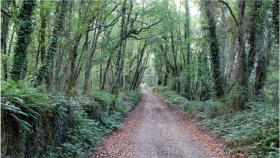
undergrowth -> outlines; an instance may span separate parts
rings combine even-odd
[[[104,91],[94,91],[87,97],[83,97],[65,98],[64,96],[54,95],[39,92],[37,89],[31,87],[27,81],[21,81],[17,82],[11,82],[2,84],[1,91],[2,95],[1,104],[1,112],[2,116],[1,123],[2,127],[1,130],[2,138],[1,147],[1,156],[20,157],[46,157],[50,158],[65,157],[85,157],[94,151],[99,142],[114,130],[121,127],[123,119],[127,114],[137,103],[140,98],[140,94],[136,91],[129,91],[123,92],[118,95],[113,95]]]
[[[257,102],[250,102],[246,105],[247,109],[240,111],[230,112],[225,104],[221,102],[217,102],[209,100],[207,101],[190,101],[179,94],[164,87],[154,87],[154,91],[161,95],[168,104],[169,105],[183,112],[184,115],[192,116],[200,121],[201,124],[205,129],[217,131],[215,132],[224,139],[227,144],[229,152],[242,152],[247,154],[251,157],[256,157],[279,158],[279,137],[278,132],[279,124],[279,110],[277,105],[272,105],[271,103]]]

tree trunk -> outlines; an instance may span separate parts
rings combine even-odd
[[[85,73],[84,76],[85,78],[83,90],[83,94],[88,94],[89,90],[89,80],[91,79],[89,79],[93,65],[93,58],[96,50],[98,38],[101,32],[100,32],[101,30],[99,29],[97,30],[95,30],[94,35],[93,43],[92,44],[90,55],[89,55],[85,69]]]
[[[48,71],[51,65],[52,64],[57,51],[58,38],[60,37],[60,34],[64,24],[64,19],[66,14],[67,2],[68,4],[67,0],[62,0],[57,3],[56,14],[55,20],[54,22],[54,26],[50,40],[50,42],[47,55],[46,56],[41,67],[40,67],[35,75],[34,84],[36,86],[41,85],[42,83],[43,78],[46,78],[48,73]]]
[[[189,9],[188,0],[185,0],[185,19],[184,32],[184,36],[186,44],[186,52],[185,59],[186,57],[185,61],[186,65],[185,64],[187,73],[186,75],[185,92],[186,93],[188,98],[190,97],[191,93],[189,90],[190,90],[190,83],[191,85],[190,78],[190,61],[191,63],[190,56],[191,52],[189,51],[191,51],[190,46],[190,27],[189,29],[190,21],[190,16]]]
[[[260,97],[261,91],[263,88],[264,87],[267,76],[268,71],[267,68],[269,64],[269,59],[271,52],[272,43],[271,38],[271,32],[269,32],[268,35],[267,47],[266,50],[262,51],[258,59],[256,69],[255,84],[254,82],[253,92],[255,97],[258,98]]]
[[[146,42],[145,40],[143,47],[140,49],[140,56],[138,60],[136,68],[133,79],[131,85],[130,89],[136,89],[137,87],[138,81],[140,78],[140,67],[144,56],[146,45],[147,47]]]
[[[235,77],[235,84],[233,88],[231,89],[230,94],[228,101],[228,105],[234,110],[237,110],[244,106],[247,100],[247,90],[246,83],[247,77],[246,73],[247,63],[244,45],[243,36],[243,24],[245,8],[245,0],[239,0],[239,15],[238,34],[238,38],[239,48],[237,60],[237,71]]]
[[[77,50],[78,52],[78,47],[81,37],[82,36],[76,38],[75,43],[70,53],[70,72],[69,76],[67,80],[67,84],[66,89],[67,94],[72,95],[75,93],[74,90],[76,83],[77,78],[75,77],[76,67],[76,59],[78,55]]]
[[[170,27],[171,43],[172,53],[173,57],[174,67],[172,70],[173,70],[172,73],[172,80],[173,78],[172,85],[173,89],[177,91],[178,92],[179,92],[179,88],[178,86],[179,82],[178,77],[179,75],[178,74],[177,59],[177,50],[176,52],[175,47],[174,36],[172,28]]]
[[[259,5],[258,4],[258,0],[254,0],[253,2],[253,6],[251,14],[251,19],[249,31],[249,37],[248,42],[249,46],[248,55],[248,60],[247,77],[247,81],[249,81],[251,74],[252,71],[254,66],[255,61],[256,47],[256,32],[257,28],[258,14],[258,9]],[[247,83],[248,85],[248,82]]]
[[[105,87],[106,80],[107,78],[107,73],[110,67],[113,56],[113,54],[111,54],[107,62],[104,73],[102,79],[102,84],[101,89],[104,89]]]
[[[268,53],[266,54],[262,54],[259,58],[257,62],[256,71],[255,81],[254,85],[254,89],[253,91],[255,96],[258,97],[259,97],[260,94],[263,87],[264,86],[267,74],[268,58]]]
[[[216,33],[216,23],[214,19],[214,17],[211,11],[210,6],[211,5],[209,0],[205,0],[205,7],[207,19],[208,27],[208,42],[210,46],[211,62],[212,75],[214,82],[214,86],[216,94],[217,97],[220,98],[224,95],[224,86],[223,88],[224,83],[224,79],[223,75],[221,71],[220,61],[220,57],[219,44]]]
[[[4,56],[4,58],[3,59],[3,55],[2,58],[1,58],[3,66],[3,79],[6,80],[7,80],[8,76],[8,67],[7,58],[8,60],[7,53],[7,39],[9,31],[9,8],[11,1],[2,1],[1,4],[1,9],[3,9],[7,11],[7,14],[5,14],[1,13],[2,20],[1,27],[1,46],[2,52]]]
[[[64,53],[65,46],[61,46],[60,46],[59,50],[60,50],[58,54],[57,61],[56,59],[55,66],[56,70],[55,71],[54,77],[55,89],[56,91],[60,91],[61,87],[61,79],[60,77],[61,67],[64,65],[62,64],[63,62]],[[64,48],[61,48],[63,47],[64,47]]]
[[[112,90],[114,90],[111,92],[115,93],[122,87],[123,83],[122,84],[123,78],[123,71],[124,61],[124,57],[126,46],[126,41],[127,35],[126,37],[127,32],[127,28],[129,23],[130,16],[132,9],[132,4],[130,4],[130,9],[127,13],[127,9],[126,0],[124,0],[122,6],[122,17],[121,21],[120,40],[118,52],[117,56],[116,67],[116,77],[117,77]]]
[[[40,57],[40,61],[42,64],[46,53],[44,52],[46,52],[45,48],[46,48],[45,38],[46,34],[46,29],[47,23],[46,25],[47,20],[47,16],[48,16],[47,12],[45,8],[41,7],[40,10],[40,20],[41,24],[39,32],[39,46],[37,55],[36,60],[36,67],[38,66],[39,60],[39,55]],[[43,5],[44,1],[42,0],[41,0],[40,5]]]
[[[277,44],[279,44],[279,17],[280,19],[279,14],[279,0],[274,0],[273,7],[273,16],[274,30],[275,30],[274,32]]]
[[[30,43],[31,39],[31,35],[33,31],[33,27],[32,16],[33,9],[35,8],[36,2],[35,0],[24,0],[20,12],[18,19],[18,27],[19,25],[17,32],[17,41],[15,46],[14,55],[13,67],[12,69],[11,76],[12,80],[19,80],[24,79],[25,76],[23,75],[26,70],[25,71],[26,66],[25,65],[27,61],[26,62],[27,53],[27,49]]]

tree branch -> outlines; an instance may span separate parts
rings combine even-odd
[[[238,28],[238,24],[239,25],[235,16],[232,9],[231,8],[228,3],[223,0],[218,0],[219,2],[225,5],[228,9],[230,13],[233,18],[236,25]]]

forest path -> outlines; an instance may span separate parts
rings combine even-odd
[[[181,125],[164,104],[161,100],[148,90],[141,88],[142,96],[141,101],[134,111],[132,111],[126,119],[123,128],[110,135],[106,142],[99,146],[96,153],[98,153],[92,157],[113,158],[185,158],[204,158],[213,157],[211,153],[206,150],[200,143],[197,138],[194,137],[189,130],[181,126]]]

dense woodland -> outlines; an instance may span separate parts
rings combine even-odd
[[[83,157],[93,151],[100,138],[121,126],[122,119],[140,99],[138,90],[141,83],[146,83],[160,93],[167,91],[181,98],[195,108],[196,104],[220,103],[211,106],[222,111],[214,117],[232,115],[241,119],[232,130],[243,130],[253,137],[243,139],[245,146],[241,141],[237,143],[231,142],[231,148],[237,148],[243,145],[248,148],[239,148],[238,151],[247,151],[258,157],[266,155],[276,157],[279,152],[278,122],[279,82],[279,0],[102,0],[98,1],[88,0],[60,0],[56,1],[38,0],[1,0],[1,113],[2,156],[9,155],[13,157],[74,157]],[[208,128],[215,128],[213,124],[208,122]],[[240,137],[245,134],[240,132],[234,137]],[[253,122],[253,120],[268,120],[265,122]],[[247,122],[242,122],[246,117],[251,119]],[[220,128],[226,130],[231,128],[222,126]],[[249,127],[238,126],[248,123]],[[44,124],[47,120],[51,124]],[[73,149],[79,149],[76,153]],[[220,133],[222,137],[226,134]]]

